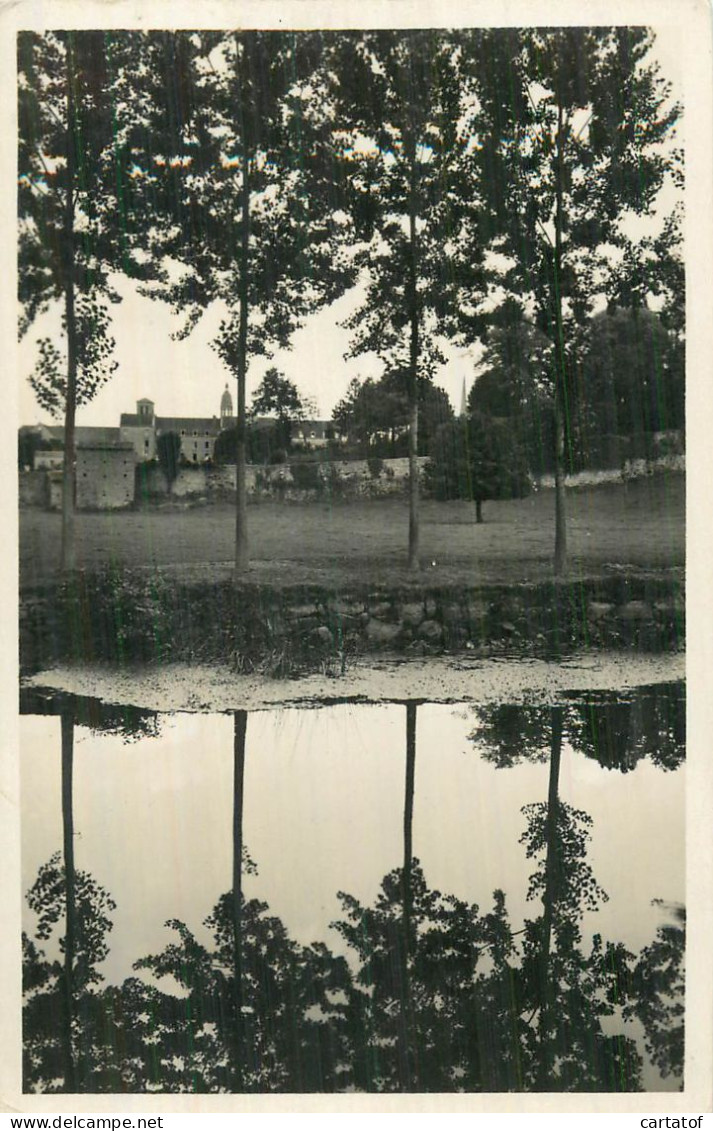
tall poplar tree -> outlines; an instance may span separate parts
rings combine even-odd
[[[31,381],[40,406],[64,419],[64,461],[62,503],[62,569],[74,568],[75,424],[77,406],[89,400],[117,367],[112,359],[113,340],[110,334],[110,304],[119,298],[110,285],[109,272],[121,257],[120,249],[126,232],[127,213],[122,195],[122,156],[115,143],[117,112],[109,36],[101,32],[21,32],[18,37],[18,273],[21,310],[20,335],[25,334],[37,317],[58,304],[62,312],[63,350],[50,337],[39,340],[39,358]]]
[[[635,235],[632,218],[652,216],[667,175],[679,176],[678,155],[672,143],[680,108],[671,102],[670,90],[650,56],[654,35],[644,27],[580,28],[497,31],[486,32],[480,66],[476,72],[479,101],[491,126],[475,156],[480,180],[487,187],[493,216],[490,247],[499,253],[495,275],[499,291],[517,299],[549,343],[549,367],[552,390],[556,501],[554,573],[564,575],[567,565],[565,474],[572,437],[579,354],[584,330],[593,312],[610,300],[642,306],[656,287],[656,262],[665,263],[667,283],[680,292],[681,279],[672,253],[677,237],[675,222],[663,222],[657,235]]]
[[[246,487],[246,383],[250,360],[289,345],[291,336],[308,314],[337,295],[352,277],[337,251],[348,218],[340,208],[339,178],[329,148],[331,125],[324,89],[322,36],[318,33],[294,32],[174,32],[160,49],[178,58],[176,123],[170,152],[150,153],[150,137],[141,164],[149,186],[158,181],[159,204],[150,255],[169,264],[154,293],[170,302],[185,317],[183,332],[188,334],[211,303],[221,300],[226,310],[214,346],[237,382],[236,537],[235,565],[238,575],[248,566]]]
[[[425,29],[344,34],[337,44],[333,72],[337,78],[338,115],[343,151],[350,163],[349,196],[362,247],[360,261],[366,286],[365,300],[347,324],[353,331],[352,354],[373,351],[383,360],[386,372],[400,376],[409,405],[409,569],[419,569],[419,482],[417,461],[420,393],[444,359],[438,335],[452,331],[459,279],[455,263],[467,197],[472,206],[473,196],[463,181],[462,159],[472,139],[462,123],[468,105],[460,40],[456,34]],[[473,247],[469,263],[459,265],[475,288],[483,254]]]

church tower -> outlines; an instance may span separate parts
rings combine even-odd
[[[221,429],[231,427],[233,423],[233,404],[231,395],[229,390],[227,382],[221,398],[220,409],[220,425]]]

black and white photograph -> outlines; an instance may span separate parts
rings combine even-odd
[[[6,770],[9,935],[0,958],[18,1013],[4,1023],[4,1104],[15,1110],[89,1110],[99,1101],[179,1112],[196,1096],[208,1113],[313,1096],[318,1111],[381,1110],[378,1098],[422,1097],[423,1111],[534,1111],[546,1094],[552,1111],[711,1111],[711,745],[694,707],[706,714],[706,560],[692,528],[705,508],[711,333],[709,136],[697,143],[696,125],[711,127],[711,27],[706,5],[553,4],[436,6],[384,2],[359,9],[315,3],[191,6],[100,4],[17,5],[3,30],[9,180],[4,209],[6,335],[11,338],[7,424],[8,619],[15,618],[5,695],[18,722]]]

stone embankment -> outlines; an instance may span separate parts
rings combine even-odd
[[[219,662],[240,669],[280,675],[346,663],[350,656],[390,653],[415,656],[462,653],[486,657],[504,655],[558,657],[586,648],[633,649],[655,652],[679,651],[684,645],[684,600],[682,575],[616,575],[606,578],[514,586],[450,586],[352,587],[336,593],[311,585],[277,588],[255,584],[234,585],[230,579],[209,583],[177,578],[167,573],[139,571],[88,575],[57,585],[23,592],[21,611],[21,662],[25,673],[63,662]]]

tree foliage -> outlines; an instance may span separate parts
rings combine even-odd
[[[676,221],[664,222],[656,236],[632,237],[631,216],[651,216],[665,178],[678,175],[678,155],[670,144],[680,110],[671,104],[669,88],[648,56],[653,36],[646,28],[580,28],[521,30],[487,32],[488,64],[477,74],[478,96],[493,127],[474,156],[479,181],[489,186],[493,220],[494,283],[528,315],[549,345],[543,356],[552,392],[556,496],[555,570],[562,573],[567,565],[564,472],[572,463],[578,368],[586,324],[602,299],[639,309],[665,285],[655,278],[657,259],[676,262]],[[679,278],[673,265],[666,278]]]
[[[469,392],[467,406],[469,415],[488,419],[507,430],[512,445],[520,451],[528,471],[537,476],[553,468],[553,449],[552,390],[547,361],[550,345],[533,323],[523,317],[516,304],[506,301],[488,330],[485,349],[476,378]]]
[[[158,437],[156,443],[157,458],[170,490],[178,475],[180,465],[181,447],[181,438],[177,433],[169,431],[161,433]]]
[[[473,412],[467,418],[455,420],[438,429],[431,442],[426,470],[426,486],[436,499],[467,499],[476,503],[478,521],[482,521],[482,503],[489,499],[517,498],[529,494],[530,484],[525,453],[518,443],[518,439],[505,422]]]
[[[332,417],[336,429],[342,437],[358,444],[360,451],[385,456],[402,456],[408,453],[409,406],[408,402],[407,375],[402,371],[388,371],[378,380],[353,378],[345,396],[335,407]],[[432,382],[424,380],[419,382],[418,398],[419,414],[418,454],[427,454],[434,435],[439,427],[453,418],[453,411],[447,393]]]
[[[79,407],[89,402],[118,369],[118,363],[113,357],[115,342],[109,331],[110,315],[106,302],[94,296],[88,297],[80,295],[76,301],[76,318],[78,345],[78,360],[76,402]],[[50,337],[38,339],[38,359],[29,379],[39,406],[54,416],[61,419],[66,411],[67,395],[67,355],[58,349]],[[66,331],[66,317],[62,324]]]
[[[461,159],[469,143],[467,131],[460,128],[467,100],[462,46],[455,33],[410,30],[398,32],[372,32],[342,36],[336,53],[337,103],[344,148],[350,162],[349,190],[352,214],[364,247],[359,259],[367,292],[363,303],[346,324],[353,332],[351,354],[374,351],[390,370],[405,373],[408,409],[410,476],[409,567],[418,568],[418,473],[419,383],[430,380],[443,357],[438,334],[452,326],[457,293],[456,249],[468,197],[462,181]],[[472,287],[483,255],[472,248],[467,270]]]
[[[250,411],[250,417],[255,418],[262,414],[276,418],[273,441],[275,447],[287,450],[291,443],[293,423],[305,419],[307,414],[305,405],[296,385],[272,366],[266,372],[254,394]]]
[[[652,433],[684,428],[685,421],[685,375],[682,343],[657,314],[647,309],[629,311],[617,308],[597,315],[590,321],[582,351],[580,373],[581,428],[584,447],[596,442],[597,436],[618,435],[633,439],[649,439]]]
[[[658,927],[655,940],[643,949],[633,973],[631,998],[627,1005],[626,1017],[637,1017],[644,1027],[648,1054],[664,1078],[673,1075],[679,1078],[683,1087],[685,991],[685,908],[677,906],[673,908],[673,921]]]
[[[61,304],[64,351],[47,337],[39,341],[39,359],[30,380],[40,405],[52,413],[64,415],[65,460],[63,478],[62,567],[74,568],[74,548],[75,418],[77,405],[90,399],[116,368],[111,355],[114,343],[109,332],[109,304],[118,298],[110,283],[110,271],[116,264],[129,216],[119,204],[123,157],[116,144],[117,109],[108,38],[103,32],[21,32],[18,37],[18,295],[21,306],[20,333],[24,334],[39,315]]]
[[[322,85],[322,38],[318,33],[244,32],[178,32],[158,48],[175,55],[181,96],[169,154],[164,155],[160,174],[166,207],[156,219],[153,262],[179,262],[181,271],[159,273],[152,293],[167,300],[184,317],[184,333],[190,331],[210,304],[220,300],[226,310],[214,345],[223,363],[237,379],[237,454],[236,569],[245,568],[248,559],[245,469],[246,377],[250,358],[286,345],[305,316],[340,292],[352,278],[337,250],[347,217],[339,208],[338,178],[328,145],[330,126],[327,101],[319,95]],[[144,175],[158,176],[148,141],[142,157]]]

